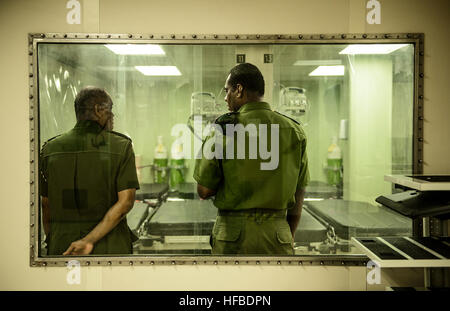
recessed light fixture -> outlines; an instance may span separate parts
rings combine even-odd
[[[178,198],[167,198],[167,201],[174,202],[184,202],[185,200],[186,199]]]
[[[121,55],[166,55],[162,48],[158,45],[152,44],[106,44],[105,47],[106,47],[116,54]]]
[[[345,71],[345,69],[343,65],[339,65],[335,66],[320,66],[310,73],[309,76],[343,76]]]
[[[134,67],[130,66],[97,66],[97,69],[100,70],[114,72],[124,72],[122,71],[129,72],[134,72],[136,69]]]
[[[350,45],[340,52],[339,54],[348,54],[352,55],[361,54],[387,54],[392,53],[392,52],[408,45],[409,44],[353,44],[355,45]]]
[[[297,66],[312,66],[331,65],[341,65],[342,63],[342,61],[338,59],[336,60],[298,60],[292,65]]]
[[[135,68],[143,74],[147,76],[181,76],[181,73],[176,66],[135,66]]]

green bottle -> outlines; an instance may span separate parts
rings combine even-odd
[[[173,143],[171,150],[170,171],[170,186],[171,190],[174,190],[178,184],[185,182],[184,169],[185,171],[185,162],[183,150],[183,144],[178,140]]]
[[[329,185],[340,185],[342,182],[342,157],[340,148],[337,144],[337,138],[334,136],[332,144],[328,147],[327,168],[327,181]]]
[[[162,183],[167,184],[168,182],[168,176],[167,172],[168,166],[168,162],[167,151],[163,143],[163,141],[162,136],[158,136],[158,143],[155,149],[154,158],[154,182],[157,183]]]

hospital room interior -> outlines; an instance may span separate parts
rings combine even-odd
[[[196,193],[196,183],[192,176],[195,163],[194,139],[203,133],[194,132],[194,119],[201,117],[203,130],[219,116],[227,112],[223,89],[228,70],[235,65],[239,55],[245,55],[247,62],[264,60],[265,55],[271,55],[270,62],[261,64],[266,86],[264,99],[275,110],[299,122],[306,133],[310,176],[300,223],[295,238],[295,254],[357,254],[362,252],[351,243],[351,237],[412,235],[412,223],[410,219],[375,202],[376,197],[393,193],[393,184],[383,180],[384,175],[412,175],[412,115],[414,47],[410,44],[372,45],[209,45],[108,44],[49,44],[39,45],[40,140],[42,144],[49,139],[70,129],[77,122],[72,112],[74,97],[83,86],[94,85],[105,88],[113,98],[114,130],[129,136],[133,142],[138,177],[141,189],[137,191],[135,207],[128,215],[128,223],[140,239],[134,246],[135,254],[209,254],[209,237],[217,212],[211,200],[201,201]],[[162,68],[173,72],[151,72],[146,70]]]

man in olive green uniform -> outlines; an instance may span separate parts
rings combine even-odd
[[[125,216],[133,208],[135,192],[139,187],[136,171],[134,154],[131,140],[124,135],[112,131],[113,125],[112,100],[105,90],[93,87],[88,87],[81,90],[75,100],[75,108],[77,123],[73,129],[46,142],[42,148],[40,158],[40,189],[42,200],[44,230],[47,235],[48,255],[126,254],[132,252],[132,243],[136,238],[128,227]]]
[[[300,219],[305,187],[309,180],[306,149],[306,138],[303,130],[298,122],[271,110],[270,105],[261,101],[264,94],[264,80],[259,70],[253,65],[247,63],[238,65],[231,70],[225,84],[225,99],[231,112],[218,118],[215,123],[223,129],[223,157],[204,156],[210,151],[218,156],[216,145],[208,151],[207,138],[202,145],[202,158],[196,161],[194,177],[198,184],[198,193],[203,200],[215,194],[214,204],[218,209],[218,215],[213,229],[211,242],[213,254],[242,254],[293,255],[293,238]],[[251,136],[257,136],[259,155],[255,156],[255,151],[250,142]],[[244,127],[246,146],[241,146],[243,141],[236,138]],[[227,131],[229,126],[236,128],[242,126],[234,134]],[[240,146],[246,151],[245,157],[236,152]],[[251,133],[250,128],[258,129],[257,134]],[[269,162],[267,153],[270,149],[272,158]],[[233,144],[232,153],[226,152]],[[234,137],[232,145],[228,142]]]

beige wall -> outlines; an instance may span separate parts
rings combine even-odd
[[[1,177],[0,182],[0,289],[40,290],[57,289],[121,289],[188,290],[229,289],[238,290],[365,289],[365,268],[323,267],[234,267],[201,266],[197,267],[92,267],[82,269],[82,282],[78,287],[66,285],[66,270],[62,268],[29,268],[28,248],[29,238],[29,144],[27,53],[27,32],[169,33],[181,34],[200,33],[317,33],[382,32],[425,32],[425,125],[424,168],[426,173],[450,173],[450,141],[448,137],[450,133],[450,99],[447,76],[449,71],[448,43],[450,2],[446,0],[425,1],[421,0],[381,0],[382,8],[381,25],[368,25],[365,21],[365,0],[330,0],[248,1],[234,0],[222,1],[200,0],[187,1],[176,0],[132,1],[110,0],[80,0],[84,9],[81,25],[67,25],[65,1],[59,0],[22,1],[18,0],[1,0],[0,5],[0,34],[2,41],[0,52],[0,102],[2,109],[0,126],[2,150],[0,156]]]

